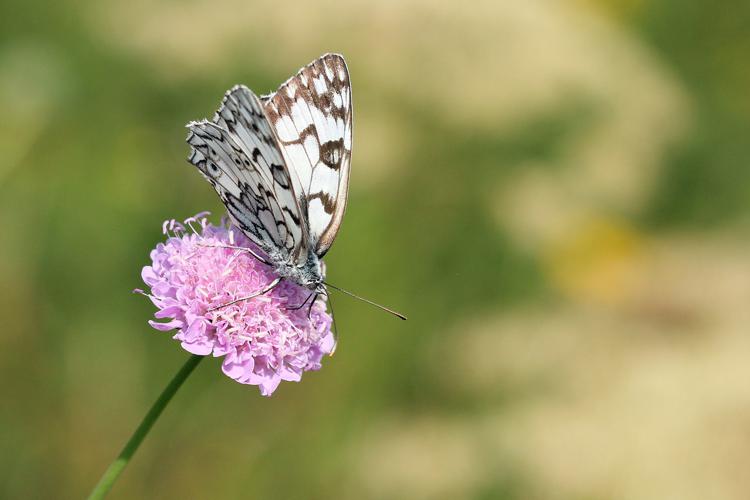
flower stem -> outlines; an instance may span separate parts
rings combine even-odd
[[[90,494],[87,500],[97,500],[105,497],[130,460],[153,425],[179,388],[200,362],[204,356],[192,355],[184,364],[162,392],[143,419],[116,459],[112,462]]]

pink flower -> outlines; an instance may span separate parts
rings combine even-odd
[[[335,343],[331,328],[331,316],[327,313],[325,300],[320,296],[310,310],[307,306],[294,310],[310,296],[310,291],[286,280],[266,294],[212,311],[210,309],[261,290],[277,277],[274,270],[245,251],[216,247],[229,245],[253,249],[256,253],[263,254],[241,231],[224,220],[218,227],[207,222],[204,212],[184,221],[184,225],[173,220],[164,222],[163,231],[168,237],[166,243],[159,243],[150,255],[152,264],[143,268],[142,277],[151,290],[149,296],[158,309],[154,317],[162,321],[149,321],[150,325],[160,331],[178,330],[174,336],[186,351],[194,354],[224,357],[222,367],[224,373],[240,383],[258,385],[262,395],[270,396],[282,380],[299,381],[304,371],[320,369],[323,355],[331,353]]]

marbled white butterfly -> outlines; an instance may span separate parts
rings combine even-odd
[[[270,291],[284,278],[311,290],[312,301],[329,286],[384,309],[403,319],[403,315],[326,283],[321,260],[332,244],[340,227],[347,201],[352,142],[352,101],[349,74],[343,56],[336,54],[326,54],[306,66],[279,87],[276,92],[259,98],[247,87],[239,84],[227,92],[219,109],[213,118],[189,123],[188,143],[192,148],[189,160],[214,187],[233,221],[266,255],[262,256],[247,248],[255,257],[275,268],[278,278],[257,293],[231,302],[248,299]]]

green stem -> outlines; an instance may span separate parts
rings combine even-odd
[[[200,362],[204,356],[192,355],[181,368],[166,387],[152,406],[118,456],[109,466],[89,496],[87,500],[97,500],[105,497],[130,460],[153,425],[179,388]]]

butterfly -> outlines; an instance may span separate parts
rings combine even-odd
[[[258,259],[274,268],[278,277],[257,293],[230,303],[248,299],[268,292],[285,279],[309,289],[314,300],[320,293],[327,296],[326,285],[382,308],[405,319],[402,315],[325,282],[322,259],[331,246],[340,228],[347,202],[352,146],[352,99],[349,73],[344,58],[338,54],[325,54],[301,69],[271,94],[259,97],[244,85],[237,85],[228,91],[213,119],[189,122],[187,142],[192,148],[188,161],[193,164],[216,190],[230,217],[243,233],[263,251],[265,257],[247,249]]]

